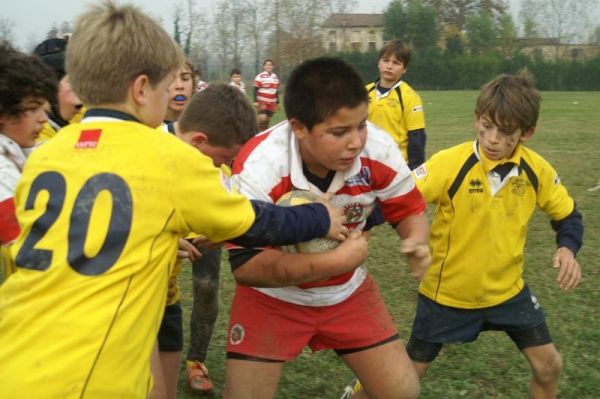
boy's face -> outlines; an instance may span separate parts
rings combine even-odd
[[[215,167],[219,167],[224,164],[230,166],[239,152],[242,146],[238,144],[235,144],[231,147],[222,147],[216,146],[209,144],[207,141],[196,146],[202,153],[212,159],[213,163]]]
[[[168,106],[172,111],[178,112],[182,112],[193,93],[193,80],[192,73],[186,65],[178,71],[175,79],[169,88],[169,97],[170,95]]]
[[[47,115],[44,109],[45,99],[32,97],[28,97],[21,101],[20,107],[23,111],[19,116],[0,116],[0,132],[14,141],[22,148],[29,148],[34,146],[44,123],[48,121]]]
[[[230,166],[235,158],[243,145],[235,144],[230,147],[223,147],[210,144],[207,135],[201,132],[187,132],[185,133],[177,133],[177,136],[183,141],[199,150],[203,154],[212,159],[214,166],[219,167],[224,164]]]
[[[236,83],[239,83],[240,82],[242,77],[241,76],[240,74],[232,74],[231,76],[231,80]]]
[[[366,125],[368,106],[366,102],[354,108],[345,107],[341,108],[321,122],[313,126],[311,132],[301,123],[293,118],[290,122],[300,145],[300,153],[309,170],[314,174],[324,178],[330,170],[339,171],[344,171],[351,168],[365,145],[367,137],[367,129]]]
[[[72,88],[67,74],[59,81],[58,94],[58,105],[60,116],[63,120],[69,121],[78,113],[82,106],[82,102],[74,92]]]
[[[534,128],[522,133],[521,128],[513,132],[506,132],[503,128],[496,125],[489,116],[484,114],[475,118],[475,124],[477,129],[480,148],[486,157],[491,160],[499,160],[511,157],[519,143],[527,140],[534,134]]]
[[[397,59],[394,55],[388,54],[379,59],[378,66],[379,71],[380,75],[380,82],[386,87],[390,87],[399,80],[406,73],[407,69],[402,61]]]
[[[266,61],[263,66],[263,70],[268,72],[270,73],[272,72],[274,67],[272,62],[270,61]]]
[[[137,93],[138,110],[136,114],[141,123],[154,128],[160,125],[163,121],[165,117],[170,96],[169,88],[175,77],[175,72],[169,74],[153,87],[148,78],[143,75],[138,77],[138,81],[143,83],[138,83],[135,89]]]

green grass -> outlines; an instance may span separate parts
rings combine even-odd
[[[556,283],[556,273],[551,266],[551,258],[555,247],[554,235],[544,214],[536,211],[530,225],[526,254],[526,280],[544,308],[552,335],[564,359],[564,370],[561,382],[561,398],[600,398],[600,295],[598,263],[594,251],[600,249],[600,192],[586,192],[600,177],[600,123],[600,92],[543,92],[542,110],[537,132],[528,144],[547,158],[559,172],[565,185],[577,202],[586,226],[585,244],[578,258],[584,272],[584,281],[575,292],[561,292]],[[504,334],[491,332],[482,334],[474,344],[445,346],[422,383],[422,398],[526,398],[529,376],[528,363]],[[415,304],[416,284],[407,273],[406,266],[398,251],[398,240],[389,227],[381,226],[375,229],[369,252],[369,269],[379,284],[389,309],[396,321],[402,338],[406,340],[409,335]],[[312,353],[305,351],[297,360],[286,364],[276,398],[339,398],[342,387],[353,374],[331,351]],[[474,138],[473,109],[477,91],[426,91],[421,93],[426,109],[428,139],[427,148],[428,155],[447,147]],[[226,260],[222,265],[220,313],[209,353],[208,364],[216,385],[215,397],[221,397],[224,377],[224,349],[229,305],[234,284]],[[180,280],[183,287],[184,319],[187,325],[189,314],[191,270],[185,267]],[[183,368],[178,398],[192,398],[197,396],[186,389]],[[283,117],[280,111],[274,118],[274,123]]]

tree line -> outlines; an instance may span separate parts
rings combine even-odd
[[[411,44],[414,53],[407,77],[416,87],[423,89],[462,89],[477,88],[497,73],[512,72],[525,66],[536,75],[540,88],[558,90],[600,90],[599,59],[585,61],[563,60],[558,55],[558,46],[572,42],[586,42],[600,45],[600,24],[594,28],[594,7],[598,7],[598,0],[522,0],[517,24],[508,10],[507,0],[391,0],[383,12],[384,40],[399,38]],[[227,80],[230,68],[241,68],[247,80],[261,70],[262,59],[269,58],[275,60],[276,70],[284,80],[291,69],[305,59],[326,54],[322,43],[323,21],[333,13],[350,13],[358,7],[355,0],[217,0],[211,13],[199,7],[196,0],[176,0],[171,15],[156,16],[171,33],[186,55],[202,73],[204,81]],[[521,38],[552,38],[556,44],[556,57],[550,60],[526,56],[520,46]],[[365,80],[372,80],[376,75],[377,53],[342,53],[328,54],[338,55],[348,60],[362,73]],[[0,16],[0,39],[14,39],[12,32],[15,23]],[[48,37],[68,33],[71,23],[64,22],[51,26]]]

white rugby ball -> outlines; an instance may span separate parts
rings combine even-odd
[[[339,246],[339,241],[327,239],[328,238],[318,238],[293,245],[281,246],[280,248],[284,251],[290,253],[312,253],[325,252]],[[316,202],[319,197],[315,194],[309,191],[294,189],[279,198],[276,204],[280,206],[293,206]]]

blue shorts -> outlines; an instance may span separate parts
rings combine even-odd
[[[444,343],[463,343],[475,341],[480,332],[489,330],[500,331],[505,331],[520,349],[547,344],[552,342],[545,320],[545,316],[539,303],[526,285],[521,292],[512,298],[498,305],[486,308],[476,309],[468,309],[454,308],[439,304],[424,296],[419,294],[416,314],[410,339],[407,345],[407,351],[412,360],[429,363],[434,359]]]

